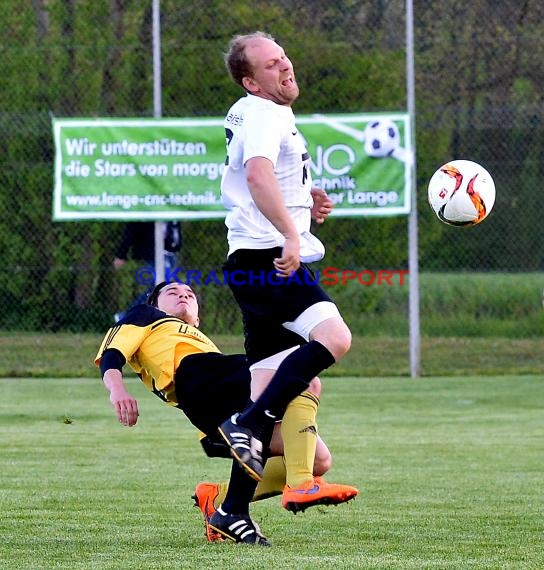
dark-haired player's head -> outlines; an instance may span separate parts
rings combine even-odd
[[[160,292],[165,286],[169,284],[169,282],[165,281],[158,283],[151,292],[147,298],[146,302],[147,304],[152,306],[157,307],[157,303],[159,294]]]
[[[195,293],[191,287],[183,283],[177,282],[168,282],[164,281],[156,285],[147,300],[147,304],[153,306],[166,313],[176,317],[193,326],[197,327],[199,323],[199,307],[197,298]]]

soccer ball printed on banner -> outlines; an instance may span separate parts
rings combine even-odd
[[[473,226],[483,221],[489,214],[494,206],[495,198],[495,185],[492,177],[487,170],[478,163],[468,160],[453,160],[440,167],[432,176],[428,185],[428,200],[436,216],[444,223],[454,226]]]
[[[381,119],[368,122],[364,132],[364,146],[366,154],[371,157],[377,158],[381,158],[393,155],[395,151],[399,148],[401,141],[400,133],[398,127],[395,122],[389,119]]]

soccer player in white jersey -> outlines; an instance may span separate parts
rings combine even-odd
[[[232,78],[247,93],[231,107],[225,118],[227,157],[221,188],[224,204],[227,209],[228,256],[225,268],[229,276],[229,285],[242,311],[246,353],[252,368],[252,405],[220,425],[219,431],[240,463],[253,478],[260,479],[263,461],[259,451],[266,448],[274,422],[281,418],[289,402],[300,396],[313,378],[339,360],[350,349],[351,333],[336,306],[316,281],[308,264],[324,257],[324,246],[310,231],[311,218],[321,224],[332,210],[332,202],[323,190],[313,189],[309,165],[310,159],[304,140],[298,131],[291,106],[300,94],[292,64],[281,46],[268,34],[257,32],[248,35],[233,37],[224,61]],[[334,495],[324,480],[306,479],[294,484],[283,493],[294,502],[306,493],[322,497],[323,503],[336,502]]]

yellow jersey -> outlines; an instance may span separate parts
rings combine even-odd
[[[103,340],[95,359],[97,367],[105,350],[114,349],[122,354],[131,368],[135,371],[149,390],[171,405],[178,405],[175,390],[175,373],[182,359],[189,355],[212,352],[221,353],[215,344],[201,331],[178,318],[169,315],[150,305],[138,305],[129,311],[123,320],[109,330]]]

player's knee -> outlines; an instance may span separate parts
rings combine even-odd
[[[329,335],[325,338],[323,343],[332,354],[336,361],[340,360],[349,350],[351,346],[352,338],[351,333],[347,325],[336,330],[336,333]]]
[[[329,471],[332,465],[332,456],[328,449],[326,449],[326,453],[316,454],[314,461],[314,465],[313,472],[314,476],[322,476]]]
[[[352,336],[351,332],[346,325],[341,334],[335,337],[335,356],[336,360],[344,356],[349,350],[351,348]]]
[[[310,382],[308,388],[308,392],[309,392],[319,398],[321,394],[321,382],[319,378],[320,377],[314,377]]]
[[[314,476],[321,476],[325,474],[331,468],[332,464],[332,456],[330,451],[328,447],[319,434],[317,437],[315,457],[314,460]]]
[[[352,337],[350,329],[342,319],[329,319],[316,327],[312,332],[311,336],[312,340],[318,341],[326,347],[332,355],[336,361],[340,360],[348,351],[351,347]]]

